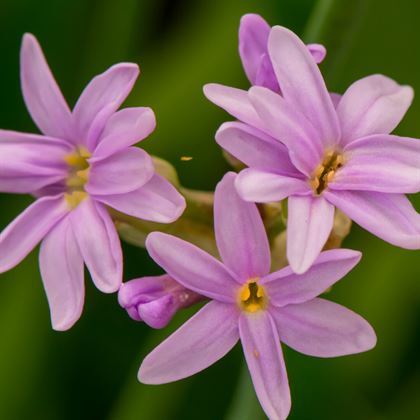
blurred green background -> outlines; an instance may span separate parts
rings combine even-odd
[[[140,63],[142,74],[127,104],[152,106],[157,115],[158,129],[143,145],[151,152],[170,161],[177,167],[183,184],[191,188],[212,189],[228,168],[213,138],[218,125],[230,117],[203,98],[202,85],[208,82],[218,82],[244,88],[248,87],[237,52],[237,32],[240,15],[250,12],[260,13],[272,24],[285,25],[304,37],[305,41],[326,43],[328,55],[322,66],[330,90],[341,92],[354,80],[372,73],[383,73],[420,91],[420,3],[415,0],[91,0],[2,0],[0,6],[0,127],[22,131],[36,131],[27,113],[20,93],[18,56],[22,33],[29,31],[38,37],[68,102],[72,105],[89,79],[115,62],[132,61]],[[172,330],[182,323],[194,310],[179,314],[170,327],[162,331],[155,331],[131,320],[117,304],[116,296],[100,294],[88,281],[84,317],[67,333],[58,333],[51,330],[48,308],[39,273],[36,250],[18,267],[0,276],[0,419],[90,419],[128,420],[205,419],[251,420],[264,418],[243,369],[243,357],[239,346],[224,359],[202,373],[178,383],[156,387],[139,384],[136,379],[137,369],[143,357]],[[416,419],[420,410],[420,253],[395,248],[354,226],[344,246],[363,250],[364,257],[360,265],[330,293],[330,298],[355,310],[367,318],[376,329],[379,340],[376,349],[366,354],[335,359],[314,359],[285,349],[293,402],[290,419]],[[125,244],[125,280],[160,272],[143,250]],[[32,200],[28,197],[1,194],[0,199],[0,229],[4,228]],[[417,97],[397,133],[420,138],[420,101]],[[179,159],[185,155],[194,157],[188,163]],[[416,208],[420,210],[420,199],[416,196]]]

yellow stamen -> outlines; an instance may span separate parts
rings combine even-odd
[[[238,304],[241,309],[247,312],[253,313],[266,308],[268,300],[264,287],[258,284],[258,278],[251,278],[241,289],[239,293],[238,300]]]
[[[85,184],[88,182],[89,170],[89,164],[88,160],[91,156],[90,152],[83,146],[78,146],[75,150],[64,157],[65,161],[69,167],[69,172],[68,176],[66,180],[67,191],[70,195],[76,191],[83,192]]]
[[[344,159],[343,155],[338,153],[339,152],[328,150],[325,154],[322,163],[315,169],[311,178],[309,181],[310,185],[314,192],[318,195],[322,193],[327,187],[329,182],[333,180],[337,171],[344,163]]]
[[[88,197],[87,193],[83,191],[74,191],[71,193],[65,193],[65,199],[70,209],[75,209],[84,199]]]

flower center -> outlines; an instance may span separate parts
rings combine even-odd
[[[68,176],[66,180],[66,189],[65,198],[70,208],[76,208],[80,202],[87,197],[87,193],[85,192],[84,187],[88,180],[89,172],[89,164],[88,160],[91,156],[90,152],[83,146],[79,146],[71,153],[65,156],[65,161],[69,168]]]
[[[344,162],[343,155],[335,151],[329,151],[325,153],[324,158],[322,162],[315,170],[310,180],[310,184],[312,188],[317,195],[321,194],[327,187],[328,183],[332,181],[334,177],[336,172],[339,168],[343,166]]]
[[[240,289],[238,301],[239,306],[242,310],[253,313],[266,308],[268,300],[264,287],[258,284],[258,278],[252,278]]]

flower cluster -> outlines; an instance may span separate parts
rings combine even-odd
[[[12,269],[40,242],[39,265],[50,308],[53,329],[68,330],[80,318],[84,301],[84,264],[97,288],[105,293],[118,292],[119,303],[133,319],[163,329],[180,309],[204,302],[203,308],[145,358],[137,375],[142,383],[159,384],[179,380],[205,369],[224,356],[240,341],[259,401],[269,419],[286,419],[291,409],[291,398],[281,343],[309,356],[334,357],[367,351],[376,345],[376,334],[367,321],[345,307],[319,297],[360,262],[361,252],[345,249],[326,249],[339,211],[388,243],[408,249],[420,249],[420,216],[404,194],[420,192],[420,140],[390,134],[403,117],[413,99],[413,90],[381,75],[368,76],[352,84],[342,96],[328,91],[318,66],[327,55],[323,45],[305,44],[291,31],[279,26],[271,27],[258,15],[243,16],[239,31],[239,51],[243,66],[251,85],[249,91],[210,83],[203,88],[207,98],[230,113],[236,121],[224,123],[217,132],[216,141],[223,149],[247,167],[238,173],[228,172],[217,185],[214,196],[198,192],[189,195],[214,207],[214,245],[201,250],[189,229],[192,224],[184,223],[179,237],[158,231],[150,233],[144,243],[150,256],[166,273],[160,276],[144,277],[122,283],[122,253],[117,228],[119,223],[130,221],[151,231],[157,228],[148,222],[171,223],[181,217],[188,203],[181,194],[182,189],[160,174],[155,160],[135,145],[155,130],[155,117],[151,108],[137,107],[118,110],[134,86],[139,70],[136,64],[120,63],[94,78],[84,90],[71,111],[54,80],[37,40],[28,34],[23,37],[21,53],[21,85],[27,109],[43,135],[0,130],[0,192],[31,194],[36,200],[0,233],[0,273]],[[287,225],[286,255],[280,255],[268,238],[265,215],[272,202],[287,202],[287,214],[281,217]],[[276,262],[286,257],[290,265],[277,270]]]

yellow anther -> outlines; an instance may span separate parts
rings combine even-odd
[[[88,180],[89,172],[90,168],[88,168],[86,169],[77,171],[76,173],[77,177],[78,177],[86,183]]]
[[[89,159],[91,156],[91,154],[87,148],[83,146],[79,146],[78,149],[78,151],[81,157],[85,159]]]
[[[337,170],[344,165],[344,160],[343,155],[335,151],[328,150],[325,153],[322,163],[315,169],[311,178],[309,181],[310,185],[315,193],[319,195],[327,188],[329,182],[333,180]]]
[[[75,209],[82,201],[88,197],[87,193],[83,191],[74,191],[71,193],[65,193],[65,199],[70,209]]]
[[[266,308],[268,301],[265,291],[264,287],[258,284],[258,278],[251,278],[241,289],[238,298],[238,304],[241,309],[247,312],[253,313]]]

